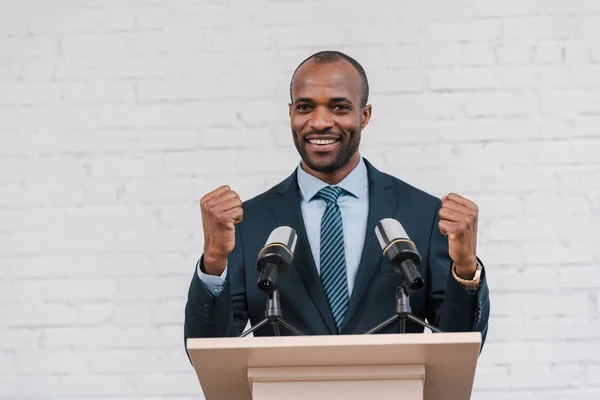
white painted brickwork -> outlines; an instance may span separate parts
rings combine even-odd
[[[287,123],[288,81],[295,66],[308,55],[325,48],[339,49],[357,58],[366,68],[372,90],[373,120],[363,134],[363,154],[378,167],[439,196],[454,190],[478,202],[481,211],[479,253],[487,265],[492,307],[489,336],[479,364],[474,400],[598,400],[600,391],[600,0],[373,0],[369,1],[33,0],[0,0],[0,399],[197,399],[203,397],[183,349],[182,321],[188,284],[203,243],[198,199],[217,186],[228,183],[246,200],[285,178],[299,161]]]

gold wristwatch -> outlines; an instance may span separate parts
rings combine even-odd
[[[454,263],[452,266],[452,273],[454,277],[465,289],[470,290],[477,290],[479,287],[481,276],[482,267],[478,262],[474,277],[472,280],[466,280],[459,277],[456,273]]]

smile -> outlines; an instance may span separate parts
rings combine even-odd
[[[309,139],[308,142],[312,144],[319,145],[327,145],[335,143],[339,140],[337,139]]]

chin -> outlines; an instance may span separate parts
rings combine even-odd
[[[309,158],[304,160],[305,164],[311,169],[315,171],[321,172],[328,173],[334,172],[344,165],[339,165],[338,160],[334,158],[333,160],[316,160]]]

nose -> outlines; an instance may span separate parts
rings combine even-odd
[[[309,122],[309,126],[315,131],[323,131],[329,129],[333,127],[333,121],[331,117],[331,114],[327,108],[323,107],[317,107],[312,114]]]

